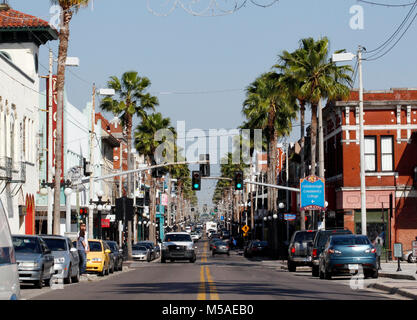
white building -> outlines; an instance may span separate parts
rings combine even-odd
[[[35,196],[39,189],[39,137],[38,133],[39,119],[39,109],[46,107],[40,105],[38,59],[39,47],[47,42],[58,38],[57,31],[49,26],[47,22],[32,16],[13,10],[7,4],[1,4],[0,9],[0,198],[7,212],[12,233],[19,234],[33,234],[35,229]]]

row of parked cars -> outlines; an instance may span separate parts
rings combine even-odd
[[[288,269],[291,273],[296,271],[297,266],[312,266],[312,276],[324,279],[330,279],[334,276],[343,275],[356,274],[362,270],[365,277],[378,278],[378,270],[376,249],[367,236],[361,235],[354,235],[350,230],[338,229],[333,230],[315,230],[297,231],[292,236],[288,250]]]

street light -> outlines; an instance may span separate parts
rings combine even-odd
[[[111,209],[110,202],[109,200],[105,201],[102,201],[102,197],[104,196],[104,192],[102,190],[98,190],[96,193],[98,200],[99,201],[94,201],[90,198],[90,205],[89,207],[92,213],[95,208],[96,208],[98,212],[98,217],[97,215],[98,221],[98,238],[102,240],[102,233],[101,222],[102,224],[101,218],[101,214],[104,209],[107,210],[110,205],[110,211]]]
[[[365,235],[367,234],[366,200],[366,187],[365,174],[364,135],[364,124],[363,126],[364,118],[364,114],[363,109],[364,101],[363,94],[364,90],[363,87],[362,64],[362,51],[366,51],[366,48],[359,46],[357,55],[350,53],[345,53],[333,54],[332,59],[333,62],[352,61],[356,57],[358,60],[359,88],[359,127],[360,131],[359,135],[360,149],[360,182],[361,204],[361,224],[362,234]]]

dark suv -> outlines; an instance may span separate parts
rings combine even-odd
[[[288,268],[289,272],[295,272],[297,266],[311,266],[311,250],[315,236],[317,232],[316,230],[308,230],[304,231],[299,231],[295,232],[291,239],[288,250]]]
[[[314,277],[318,277],[319,275],[319,257],[325,246],[328,240],[331,235],[351,234],[353,233],[349,230],[345,229],[336,229],[332,230],[322,230],[318,231],[314,239],[314,241],[311,254],[312,258],[312,276]]]

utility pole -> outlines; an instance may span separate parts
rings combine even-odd
[[[367,236],[367,231],[366,200],[366,192],[365,169],[365,163],[364,146],[364,119],[363,104],[364,106],[363,97],[363,86],[362,63],[362,46],[359,46],[357,58],[358,58],[359,84],[359,111],[360,145],[360,182],[361,204],[361,218],[362,234]]]
[[[323,122],[322,105],[322,101],[320,98],[318,105],[318,122],[319,130],[319,177],[324,178],[324,151]]]
[[[53,101],[53,53],[51,48],[49,51],[49,87],[48,94],[49,98],[48,105],[48,149],[47,153],[48,158],[47,179],[48,183],[52,183],[53,172],[52,157],[53,145],[52,120],[52,115],[53,109],[52,111]],[[52,188],[48,187],[47,212],[47,233],[52,235],[53,231],[53,209],[52,205],[53,201],[53,193]]]
[[[89,199],[93,201],[94,195],[94,171],[95,173],[94,166],[94,146],[95,124],[95,107],[96,87],[93,83],[92,101],[91,120],[90,148],[90,163],[91,171],[89,185]],[[88,223],[88,233],[89,237],[93,238],[93,220],[94,210],[91,205],[89,208]],[[101,224],[101,221],[97,222]]]

